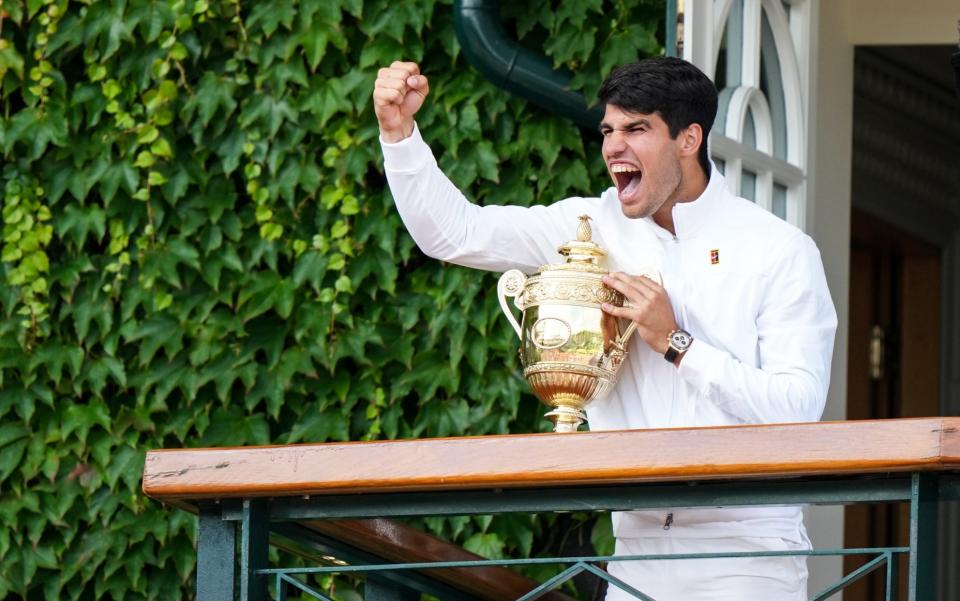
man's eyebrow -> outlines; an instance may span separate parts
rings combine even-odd
[[[621,129],[624,130],[629,130],[641,126],[649,128],[653,126],[647,118],[642,118],[637,120],[626,123]],[[600,131],[616,129],[606,122],[601,122],[599,126]]]
[[[629,122],[625,125],[623,129],[631,129],[639,126],[650,127],[652,126],[648,119],[642,118],[637,120]]]

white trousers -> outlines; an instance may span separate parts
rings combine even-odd
[[[624,561],[610,561],[607,567],[608,573],[657,601],[807,601],[807,573],[806,556],[767,557]],[[660,538],[617,538],[614,555],[645,555],[806,550],[810,545],[769,537],[748,537],[705,539]],[[636,597],[614,585],[609,584],[605,601],[636,601]]]

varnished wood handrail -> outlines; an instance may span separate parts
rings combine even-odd
[[[155,450],[147,453],[142,490],[151,497],[174,503],[194,499],[273,497],[373,492],[430,491],[520,487],[545,487],[694,480],[739,479],[888,472],[960,470],[960,417],[726,427],[520,435],[233,448]]]

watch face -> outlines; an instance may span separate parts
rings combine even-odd
[[[677,330],[672,333],[670,337],[670,345],[679,350],[684,350],[691,344],[692,338],[688,333],[682,330]]]

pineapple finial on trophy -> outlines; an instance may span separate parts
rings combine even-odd
[[[576,235],[577,241],[584,242],[592,242],[592,229],[589,222],[592,218],[588,215],[584,214],[579,217],[580,222],[577,229]]]

